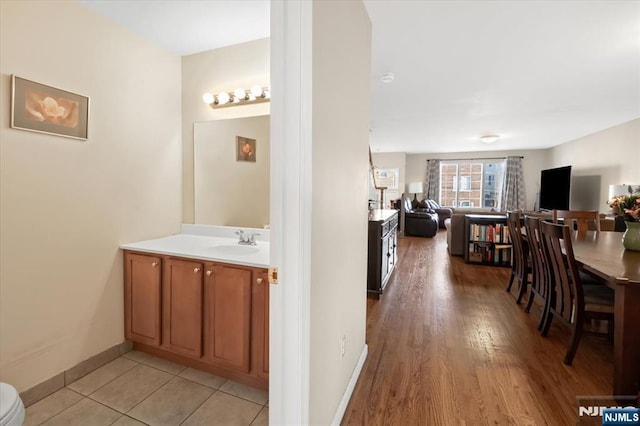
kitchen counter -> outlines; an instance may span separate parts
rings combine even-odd
[[[201,260],[264,268],[269,268],[269,231],[261,229],[196,225],[183,225],[181,234],[137,242],[121,244],[120,249],[140,252],[182,257]],[[237,229],[243,229],[246,233],[257,232],[261,234],[256,237],[257,244],[253,246],[238,244],[238,237],[233,234]]]

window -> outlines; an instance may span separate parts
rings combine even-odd
[[[470,160],[468,161],[442,161],[440,167],[440,204],[446,206],[480,208],[499,208],[504,170],[504,160]]]

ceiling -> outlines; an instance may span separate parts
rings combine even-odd
[[[76,0],[92,10],[133,31],[170,51],[182,56],[231,45],[268,37],[270,33],[270,2],[262,0],[134,0]]]
[[[547,148],[640,117],[640,1],[416,1],[364,0],[372,22],[372,74],[371,147],[374,152],[428,153]],[[105,1],[79,0],[83,4],[174,52],[184,55],[269,36],[269,1]],[[480,142],[479,137],[486,134],[499,134],[501,139],[490,145]],[[390,83],[380,82],[381,75],[391,72],[396,78]]]

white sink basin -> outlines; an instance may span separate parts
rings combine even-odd
[[[232,245],[221,245],[217,246],[213,246],[207,250],[215,255],[245,255],[254,254],[259,252],[258,248],[254,246]]]

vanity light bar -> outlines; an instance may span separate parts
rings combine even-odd
[[[256,85],[249,89],[238,88],[231,92],[221,92],[215,95],[209,92],[205,93],[202,97],[203,101],[213,109],[222,108],[233,106],[244,105],[266,102],[270,102],[270,87],[263,87]]]

